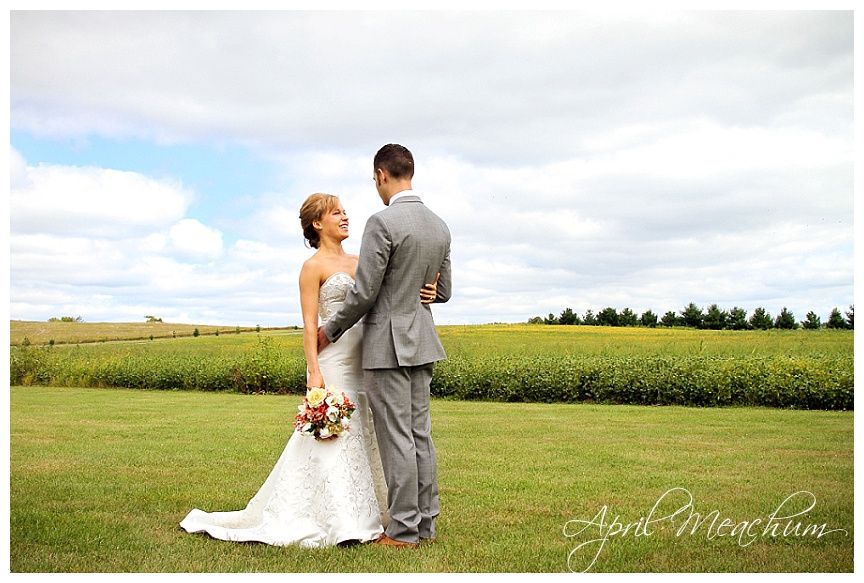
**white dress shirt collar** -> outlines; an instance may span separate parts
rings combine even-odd
[[[409,189],[407,189],[399,192],[393,195],[389,201],[390,205],[394,202],[399,198],[405,196],[413,195],[414,194],[413,190]]]

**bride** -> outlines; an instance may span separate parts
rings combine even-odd
[[[305,547],[318,547],[376,540],[390,521],[387,511],[387,492],[370,409],[363,388],[361,361],[362,322],[356,325],[342,336],[339,343],[329,345],[319,353],[317,347],[318,318],[325,321],[336,312],[352,284],[359,257],[344,252],[341,242],[348,237],[348,218],[338,198],[333,195],[317,193],[307,198],[300,210],[301,225],[308,244],[318,251],[303,264],[299,278],[307,373],[307,389],[319,387],[343,391],[356,406],[348,431],[333,439],[321,441],[295,430],[269,476],[244,510],[208,513],[194,508],[179,525],[188,532],[206,532],[214,538],[231,541],[255,541],[281,546],[296,544]],[[420,302],[431,303],[436,298],[436,285],[430,284],[420,292]]]

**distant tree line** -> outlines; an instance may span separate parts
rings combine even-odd
[[[629,308],[625,308],[619,312],[614,308],[608,307],[595,314],[589,309],[581,317],[570,308],[564,309],[557,317],[551,313],[545,318],[535,317],[528,321],[533,324],[606,326],[621,327],[634,326],[655,327],[659,326],[670,327],[678,326],[714,330],[730,330],[807,329],[854,329],[854,306],[850,306],[845,315],[836,307],[832,310],[827,322],[822,323],[820,317],[812,311],[808,312],[804,320],[799,323],[787,308],[783,307],[779,315],[774,318],[762,307],[757,307],[749,318],[746,310],[736,306],[729,310],[723,310],[716,304],[711,304],[705,312],[692,302],[678,314],[673,311],[668,311],[661,317],[650,310],[638,315]]]

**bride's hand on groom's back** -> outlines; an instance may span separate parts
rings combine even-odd
[[[437,297],[437,284],[440,277],[440,273],[438,273],[433,283],[428,283],[420,290],[421,302],[425,304],[433,303]]]

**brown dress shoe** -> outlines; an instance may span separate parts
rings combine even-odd
[[[393,539],[389,537],[385,534],[382,534],[379,538],[374,541],[374,544],[382,546],[386,546],[400,548],[415,548],[419,546],[418,543],[399,541]]]

